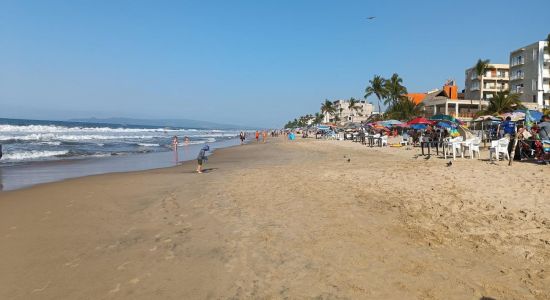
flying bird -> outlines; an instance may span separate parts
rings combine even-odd
[[[371,16],[366,18],[369,20],[372,20],[376,18],[375,16]]]

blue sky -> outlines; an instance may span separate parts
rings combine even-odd
[[[410,92],[421,92],[440,87],[448,77],[456,79],[461,89],[464,84],[464,70],[474,64],[478,58],[487,58],[496,63],[507,63],[509,51],[545,38],[550,31],[550,0],[505,1],[501,0],[467,1],[301,1],[297,0],[257,1],[105,1],[98,0],[54,1],[0,0],[0,117],[59,119],[78,117],[186,118],[265,127],[281,126],[288,120],[302,114],[317,112],[323,99],[362,97],[365,86],[375,73],[388,77],[395,72],[400,74]],[[369,16],[377,16],[372,22],[365,19]]]

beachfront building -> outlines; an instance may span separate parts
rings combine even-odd
[[[481,80],[476,71],[475,67],[467,69],[465,72],[465,87],[464,96],[466,99],[479,100],[487,100],[493,98],[496,92],[509,90],[509,64],[489,64],[485,74],[482,75]]]
[[[541,109],[550,105],[550,54],[548,51],[548,42],[544,41],[540,41],[510,52],[510,91],[520,94],[520,98],[524,105],[532,109]]]
[[[421,94],[423,93],[408,94],[407,96],[416,103],[423,103],[424,118],[439,114],[443,114],[450,115],[463,120],[471,120],[479,109],[480,101],[482,108],[486,107],[489,103],[485,100],[464,99],[459,96],[458,89],[454,80],[449,80],[441,89],[437,89]]]
[[[361,122],[366,120],[373,112],[373,105],[365,100],[357,100],[357,109],[355,110],[349,108],[350,100],[337,100],[333,102],[335,110],[334,114],[328,114],[325,119],[326,121],[331,122],[335,122],[337,116],[339,117],[340,123],[353,122]]]

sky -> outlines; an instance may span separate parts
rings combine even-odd
[[[298,0],[248,1],[174,1],[100,0],[50,1],[0,0],[0,117],[48,119],[58,120],[88,117],[183,118],[259,127],[280,127],[289,120],[304,114],[318,112],[323,100],[362,98],[369,79],[377,74],[388,77],[397,72],[410,92],[424,92],[441,87],[446,79],[456,79],[460,90],[464,85],[464,72],[480,58],[496,63],[508,63],[510,51],[546,38],[550,30],[550,0],[526,0],[522,2],[502,0],[448,1],[444,0],[406,1],[302,1]]]

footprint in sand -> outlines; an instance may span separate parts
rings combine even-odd
[[[165,257],[165,260],[170,260],[174,258],[175,258],[175,256],[173,252],[174,251],[168,251],[168,253]]]
[[[81,260],[78,258],[75,259],[64,264],[64,266],[73,268],[78,267]]]
[[[116,287],[108,292],[109,294],[113,294],[119,292],[120,290],[121,284],[119,283],[117,283]]]
[[[118,272],[119,271],[124,270],[126,269],[126,265],[130,264],[129,260],[128,262],[125,262],[117,267]]]
[[[149,251],[153,252],[157,250],[157,246],[155,246],[151,248],[150,247]]]
[[[48,288],[51,282],[52,281],[50,281],[46,283],[46,285],[41,288],[35,289],[31,292],[31,294],[38,293],[43,291]]]
[[[138,278],[134,278],[133,280],[132,278],[129,282],[129,283],[134,284],[136,284],[140,282],[140,279]]]

